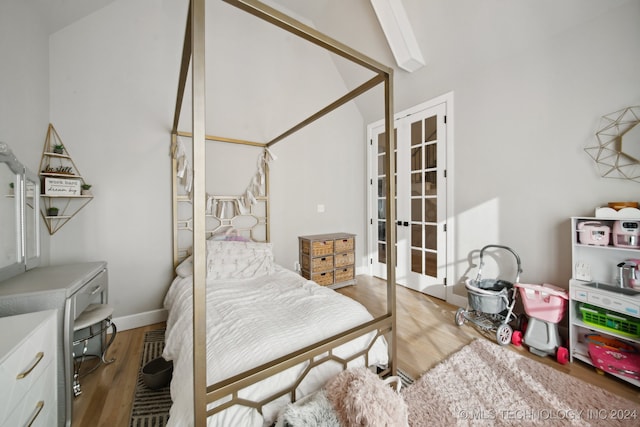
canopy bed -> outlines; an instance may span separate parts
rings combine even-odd
[[[387,275],[387,313],[374,319],[359,303],[274,264],[270,243],[269,212],[269,163],[272,158],[270,147],[378,85],[383,85],[387,140],[386,147],[389,176],[394,174],[392,70],[288,16],[255,0],[222,0],[230,4],[374,73],[374,77],[266,143],[207,135],[205,131],[205,0],[190,0],[172,133],[174,265],[177,275],[164,302],[169,311],[165,356],[174,359],[174,379],[171,386],[174,405],[169,422],[190,423],[193,415],[193,425],[270,425],[283,399],[291,402],[320,387],[335,370],[358,365],[378,365],[381,375],[396,374],[395,315],[395,272],[391,268]],[[205,148],[208,141],[255,146],[259,151],[258,171],[244,194],[232,196],[207,194]],[[393,180],[386,180],[387,247],[395,247]],[[183,101],[189,76],[191,80],[191,132],[178,131]],[[395,265],[395,251],[387,251],[387,265]],[[267,298],[270,310],[256,310]],[[183,217],[185,206],[189,206],[190,218]],[[181,236],[185,230],[191,235],[186,242]],[[272,342],[278,337],[288,343]],[[344,321],[327,322],[342,317]],[[295,316],[303,321],[294,324]]]

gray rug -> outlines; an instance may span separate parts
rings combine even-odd
[[[164,348],[164,341],[165,329],[150,331],[145,334],[143,345],[143,351],[140,363],[131,415],[130,427],[162,427],[166,426],[169,415],[169,411],[172,403],[169,386],[156,390],[152,390],[145,385],[142,376],[142,367],[148,362],[156,358],[161,356]]]
[[[140,363],[131,415],[130,427],[162,427],[166,426],[169,416],[169,412],[172,402],[170,395],[170,387],[168,386],[158,390],[153,390],[146,387],[142,378],[142,368],[145,364],[154,359],[161,356],[164,348],[165,329],[146,332],[143,343],[143,352]],[[397,374],[401,379],[403,385],[403,389],[412,384],[415,380],[398,368]]]
[[[408,405],[410,426],[498,426],[568,426],[638,426],[640,417],[640,403],[630,401],[503,347],[483,339],[477,339],[427,372],[402,392]]]

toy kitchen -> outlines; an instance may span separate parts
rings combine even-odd
[[[576,358],[594,366],[597,370],[611,374],[640,387],[640,211],[636,206],[617,209],[611,207],[597,208],[595,217],[575,217],[571,219],[572,229],[572,277],[570,281],[569,327],[570,346],[570,361]],[[619,349],[618,359],[606,360],[613,353],[610,349]]]

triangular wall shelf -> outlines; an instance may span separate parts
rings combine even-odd
[[[41,181],[42,194],[41,213],[51,236],[62,227],[93,199],[92,195],[82,188],[86,183],[72,159],[69,152],[52,124],[49,124],[43,149],[39,170]],[[57,208],[57,212],[51,212]]]

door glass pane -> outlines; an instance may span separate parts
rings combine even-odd
[[[386,241],[386,222],[384,221],[378,221],[378,240],[381,241]]]
[[[386,179],[385,177],[381,177],[379,178],[378,179],[378,197],[386,197],[386,193],[385,195],[386,189]]]
[[[422,143],[422,121],[419,121],[411,123],[411,146],[421,145]]]
[[[378,199],[378,219],[382,220],[386,219],[386,199]]]
[[[429,144],[425,145],[425,168],[429,169],[438,167],[437,166],[437,145],[432,143],[433,144]]]
[[[436,222],[437,220],[437,199],[433,198],[425,198],[425,221],[428,222]]]
[[[386,176],[387,174],[387,169],[386,171],[387,163],[387,157],[385,153],[378,155],[378,175],[381,176]]]
[[[437,116],[432,116],[424,119],[425,129],[425,142],[434,141],[437,139],[437,119],[436,121]]]
[[[425,274],[433,277],[437,277],[437,252],[424,252],[425,268]]]
[[[412,246],[422,248],[422,225],[420,224],[412,224],[411,227],[411,244]]]
[[[436,195],[437,193],[437,172],[426,172],[425,175],[424,190],[424,194],[427,195]]]
[[[412,199],[411,202],[411,221],[414,222],[422,222],[422,201],[421,197],[416,199]]]
[[[411,149],[411,171],[417,171],[422,170],[422,148],[419,146]]]
[[[378,153],[383,154],[381,153],[386,153],[386,132],[385,134],[384,132],[379,134],[377,140],[377,144],[378,148],[377,149]]]
[[[423,175],[421,171],[419,171],[419,172],[411,174],[411,196],[422,196],[422,175]]]
[[[437,249],[437,226],[433,225],[425,225],[425,248],[435,250]]]
[[[379,241],[378,246],[378,262],[384,264],[386,264],[386,244],[384,243],[380,243]]]
[[[411,249],[411,271],[417,273],[421,274],[423,273],[422,264],[422,250]]]

